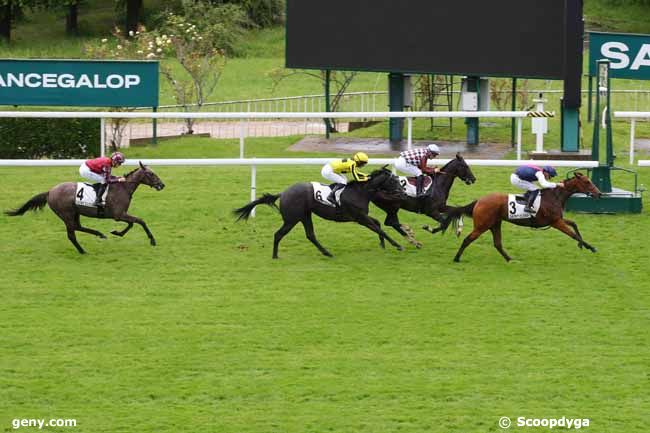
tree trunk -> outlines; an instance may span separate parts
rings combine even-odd
[[[69,5],[68,12],[66,16],[66,34],[72,36],[78,36],[79,33],[78,28],[78,4],[74,3]]]
[[[128,36],[131,31],[135,33],[137,30],[140,19],[140,16],[143,4],[143,0],[127,0],[126,3],[127,8],[126,13],[126,35]]]
[[[5,6],[0,7],[0,38],[4,38],[8,43],[11,39],[11,35],[12,13],[12,2],[9,0]]]

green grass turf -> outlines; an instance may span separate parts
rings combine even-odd
[[[645,432],[649,423],[648,373],[650,309],[650,288],[647,281],[649,216],[573,215],[587,240],[600,249],[596,254],[577,249],[575,242],[555,230],[539,231],[504,225],[504,247],[516,259],[507,265],[493,248],[489,233],[469,247],[459,265],[451,261],[460,241],[450,234],[435,237],[418,230],[424,249],[380,250],[376,236],[360,226],[315,220],[316,235],[336,257],[324,258],[306,239],[299,225],[282,241],[279,261],[271,260],[272,234],[280,225],[280,216],[269,207],[259,207],[256,218],[245,224],[234,224],[230,210],[249,201],[250,169],[233,167],[153,167],[168,186],[161,193],[145,188],[136,192],[130,212],[146,220],[160,244],[152,248],[137,225],[126,237],[101,240],[82,233],[77,237],[90,254],[79,256],[67,239],[60,220],[50,211],[13,218],[0,215],[0,344],[0,427],[8,432],[13,418],[77,418],[78,428],[43,431],[137,432],[483,432],[498,431],[499,416],[591,418],[591,432]],[[76,168],[1,168],[0,173],[0,210],[7,210],[61,181],[76,179]],[[474,168],[479,182],[472,186],[456,184],[449,202],[461,205],[490,191],[509,191],[508,169]],[[258,192],[276,192],[295,182],[320,178],[316,167],[259,167]],[[122,223],[84,219],[84,224],[107,233]],[[417,228],[428,219],[404,212],[402,220]],[[370,213],[384,220],[375,207]]]

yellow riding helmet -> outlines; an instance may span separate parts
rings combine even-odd
[[[353,157],[353,159],[356,163],[361,164],[367,164],[368,162],[368,156],[366,153],[362,152],[357,152]]]

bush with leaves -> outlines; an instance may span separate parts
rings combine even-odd
[[[56,119],[2,118],[0,122],[0,158],[15,159],[32,159],[51,158],[55,159],[84,158],[99,156],[100,151],[100,119]]]

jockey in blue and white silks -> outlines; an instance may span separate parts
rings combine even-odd
[[[527,200],[525,211],[529,213],[534,213],[532,207],[537,196],[540,188],[532,182],[537,181],[542,188],[552,188],[561,187],[565,186],[562,182],[556,183],[547,180],[558,175],[557,172],[552,166],[545,166],[542,168],[532,165],[525,165],[517,168],[511,175],[511,184],[526,191],[524,196]]]

